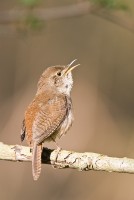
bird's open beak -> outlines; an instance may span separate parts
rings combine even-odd
[[[68,66],[67,64],[67,66],[64,70],[63,75],[66,75],[70,72],[75,68],[80,65],[81,64],[79,64],[72,66],[72,64],[78,59],[73,60]]]

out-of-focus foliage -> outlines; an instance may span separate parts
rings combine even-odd
[[[98,5],[108,9],[113,9],[128,10],[129,9],[128,5],[121,0],[122,1],[112,0],[91,0],[93,3],[98,4]]]
[[[105,8],[111,9],[115,9],[128,10],[129,8],[127,4],[122,1],[124,0],[117,1],[119,0],[89,0],[92,1],[94,3],[99,5]],[[38,5],[40,2],[40,0],[19,0],[22,4],[26,6],[31,7]]]
[[[19,0],[23,5],[31,7],[36,6],[39,2],[39,0]]]
[[[41,30],[42,27],[43,29],[43,25],[44,23],[42,21],[32,14],[30,14],[26,17],[25,22],[25,26],[26,24],[27,28],[33,29],[31,30]]]
[[[23,22],[23,26],[20,28],[24,28],[22,29],[25,33],[28,30],[40,30],[38,31],[42,30],[44,23],[43,21],[42,21],[36,16],[31,12],[33,8],[36,8],[39,4],[40,2],[41,4],[41,0],[19,0],[20,3],[27,8],[28,8],[28,12],[29,11]],[[94,4],[100,7],[101,8],[103,8],[111,10],[127,10],[129,9],[128,5],[123,2],[123,0],[89,0]]]

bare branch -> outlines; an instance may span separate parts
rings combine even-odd
[[[115,172],[126,173],[134,173],[134,159],[127,158],[123,158],[109,157],[108,156],[96,153],[87,152],[83,153],[79,153],[71,151],[61,150],[58,155],[58,157],[55,163],[55,166],[60,169],[64,168],[68,168],[77,169],[80,171],[96,170],[99,171]],[[17,145],[8,145],[1,143],[0,144],[0,160],[17,161],[31,161],[31,157],[30,148],[28,147]],[[57,155],[57,150],[52,150],[45,148],[44,147],[42,154],[42,164],[53,164]]]
[[[90,11],[91,7],[91,6],[88,1],[82,3],[71,5],[58,7],[52,8],[48,8],[40,9],[42,8],[32,10],[32,14],[37,17],[38,17],[39,20],[45,21],[57,19],[71,17],[78,16],[86,14]],[[21,10],[23,9],[18,10],[14,9],[16,10],[5,11],[1,11],[0,14],[0,23],[12,23],[24,20],[25,16],[27,16],[29,10]]]
[[[0,24],[15,24],[20,22],[24,22],[24,21],[27,15],[28,17],[29,12],[39,20],[44,21],[59,19],[65,18],[82,16],[84,15],[91,14],[107,20],[124,28],[134,33],[134,24],[133,19],[127,16],[119,15],[117,13],[108,11],[105,9],[99,8],[92,4],[88,1],[85,1],[80,3],[64,6],[52,8],[45,8],[43,9],[39,8],[35,8],[31,10],[23,9],[16,9],[8,11],[1,11],[0,14]]]

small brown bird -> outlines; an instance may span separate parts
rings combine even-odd
[[[26,110],[25,115],[22,126],[21,135],[21,141],[23,141],[26,134],[26,139],[28,144],[32,149],[32,169],[33,179],[36,180],[38,179],[41,171],[41,163],[42,143],[48,141],[55,141],[57,137],[61,138],[60,137],[65,134],[70,127],[72,123],[73,119],[72,108],[72,103],[70,95],[73,83],[72,75],[71,71],[80,64],[72,66],[72,64],[77,60],[73,60],[69,65],[65,66],[60,66],[60,65],[49,67],[44,71],[38,83],[37,92],[33,100]]]

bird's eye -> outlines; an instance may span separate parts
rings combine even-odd
[[[61,72],[58,72],[57,75],[60,76],[61,76]]]

